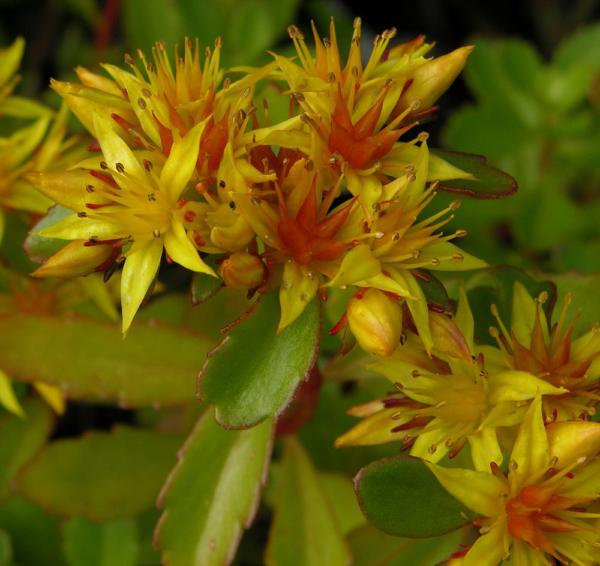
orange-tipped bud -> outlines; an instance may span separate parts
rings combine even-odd
[[[115,248],[111,245],[101,244],[90,246],[84,245],[84,241],[78,240],[69,243],[63,248],[51,257],[35,271],[30,275],[40,278],[50,277],[69,278],[86,275],[93,272],[104,263],[108,261],[111,256],[115,254]]]
[[[445,55],[430,60],[417,68],[412,76],[412,82],[398,101],[393,113],[398,114],[412,106],[418,111],[423,111],[431,107],[437,100],[450,86],[465,66],[467,58],[475,46],[465,46]]]
[[[263,282],[265,274],[265,267],[263,263],[257,256],[244,252],[238,252],[231,255],[221,263],[219,273],[223,280],[228,287],[240,289],[252,289],[257,287]]]
[[[389,356],[399,344],[402,331],[402,310],[399,304],[390,298],[383,292],[376,289],[369,289],[365,292],[357,294],[349,301],[347,309],[347,316],[350,329],[360,345],[367,352],[382,356]]]

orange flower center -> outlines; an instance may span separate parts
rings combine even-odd
[[[518,496],[508,501],[506,508],[508,520],[508,529],[512,537],[522,540],[535,548],[556,557],[556,552],[552,543],[547,535],[553,533],[566,533],[581,530],[579,526],[559,517],[557,513],[570,508],[578,502],[573,499],[554,494],[552,490],[541,486],[527,486],[521,490]]]

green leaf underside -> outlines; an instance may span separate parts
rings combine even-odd
[[[215,422],[212,410],[206,412],[200,419],[185,444],[177,465],[170,476],[160,496],[160,505],[164,510],[158,525],[155,537],[162,551],[163,561],[171,566],[206,566],[226,564],[231,562],[244,528],[248,527],[254,516],[258,503],[259,493],[264,480],[272,446],[273,424],[270,419],[251,429],[236,431],[223,429]]]
[[[429,271],[425,270],[414,270],[419,276],[418,278],[419,284],[424,294],[428,304],[450,312],[452,311],[452,303],[442,282]]]
[[[228,428],[243,428],[253,426],[264,419],[281,413],[289,403],[299,383],[306,377],[316,358],[320,327],[319,309],[316,300],[307,305],[302,315],[279,334],[276,333],[280,315],[278,300],[274,293],[265,296],[254,312],[230,332],[221,343],[209,356],[201,373],[200,381],[201,393],[205,400],[215,405],[217,422]]]
[[[28,462],[43,445],[51,432],[54,421],[51,411],[45,403],[38,399],[31,398],[22,404],[26,417],[21,418],[5,413],[0,417],[0,501],[4,499],[9,493],[12,481],[15,475],[22,466]]]
[[[362,510],[372,524],[379,529],[391,535],[413,538],[431,537],[441,535],[464,525],[474,518],[474,514],[445,491],[433,474],[421,460],[403,455],[374,462],[360,470],[355,479],[355,485]]]
[[[60,517],[82,517],[94,521],[104,521],[131,516],[152,507],[169,471],[175,463],[175,454],[181,440],[180,436],[160,434],[128,427],[119,426],[109,433],[93,432],[77,439],[60,440],[49,445],[23,471],[19,478],[18,489],[25,497],[41,506],[49,512]]]
[[[350,563],[350,554],[349,549],[338,525],[324,489],[317,474],[302,447],[293,437],[286,441],[282,467],[274,502],[274,516],[265,557],[265,561],[268,566],[320,566],[325,564],[329,566],[345,565]]]
[[[69,241],[52,238],[44,237],[35,233],[54,225],[73,213],[72,211],[59,205],[57,205],[49,209],[48,213],[33,227],[24,242],[24,249],[31,260],[37,263],[41,263],[67,245]]]
[[[439,189],[459,195],[485,199],[500,199],[515,193],[518,187],[515,179],[508,174],[488,164],[485,157],[479,155],[436,149],[431,152],[451,164],[473,175],[476,179],[460,179],[443,181],[438,185]]]
[[[0,317],[0,366],[11,378],[29,382],[38,380],[60,386],[70,398],[116,401],[122,406],[135,407],[148,405],[165,406],[194,401],[196,372],[213,342],[199,334],[180,331],[166,325],[150,324],[135,324],[124,339],[117,326],[89,319],[75,317],[37,316],[19,313]]]
[[[352,553],[354,566],[428,566],[443,563],[455,552],[461,549],[460,545],[465,537],[465,533],[462,529],[454,531],[438,537],[423,539],[410,539],[387,535],[368,524],[357,529],[350,533],[348,540]]]
[[[121,519],[107,523],[93,523],[84,519],[76,518],[70,520],[63,525],[63,542],[66,556],[69,566],[136,566],[138,562],[139,547],[137,537],[137,525],[132,519]]]
[[[209,299],[219,291],[223,285],[221,279],[202,273],[195,273],[192,279],[191,288],[191,301],[193,305],[199,304]],[[210,265],[210,261],[206,263]]]

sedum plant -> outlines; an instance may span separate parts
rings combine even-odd
[[[323,39],[314,24],[310,41],[294,25],[288,29],[295,55],[273,54],[265,66],[222,68],[222,40],[205,49],[190,38],[172,49],[158,42],[149,53],[126,54],[124,65],[77,70],[78,82],[52,81],[63,105],[57,114],[11,96],[22,41],[0,53],[3,115],[36,120],[7,137],[0,199],[12,237],[24,226],[18,251],[7,252],[0,277],[0,400],[9,411],[0,416],[0,556],[7,564],[192,564],[265,563],[273,565],[402,564],[594,564],[600,561],[595,471],[600,447],[600,426],[595,421],[600,373],[600,335],[590,303],[581,326],[569,307],[582,295],[557,290],[556,284],[509,267],[492,268],[456,243],[467,231],[447,224],[459,222],[462,198],[498,199],[516,192],[516,181],[477,155],[430,148],[423,126],[468,59],[472,46],[433,58],[424,37],[397,44],[393,28],[376,36],[366,59],[360,19],[356,19],[349,49],[339,47],[334,22]],[[72,438],[50,436],[65,407],[90,403],[120,406],[126,423]],[[259,94],[271,87],[288,116],[278,120]],[[67,110],[86,128],[88,137],[66,137]],[[33,549],[22,537],[23,524],[35,529],[41,545]]]

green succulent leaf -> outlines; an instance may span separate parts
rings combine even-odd
[[[125,339],[116,325],[95,320],[70,316],[35,316],[21,313],[0,316],[0,366],[11,378],[29,382],[37,380],[60,386],[71,399],[115,400],[124,406],[135,407],[148,405],[165,406],[184,403],[194,400],[195,380],[198,368],[213,342],[200,334],[179,330],[167,325],[144,323],[134,324]]]
[[[354,564],[374,566],[427,566],[444,563],[455,552],[461,549],[460,545],[465,537],[465,533],[462,529],[454,531],[438,537],[415,539],[397,537],[388,535],[368,524],[353,531],[348,537],[348,541],[351,548]]]
[[[307,305],[302,315],[279,334],[277,330],[280,314],[279,304],[276,293],[264,296],[254,311],[234,328],[208,357],[200,376],[201,395],[208,402],[215,405],[217,422],[228,428],[243,428],[253,426],[266,418],[279,415],[290,402],[296,389],[302,380],[306,378],[316,359],[320,329],[320,318],[318,304],[314,301]]]
[[[319,566],[323,564],[330,566],[346,565],[350,563],[350,555],[348,547],[329,503],[325,489],[305,452],[296,439],[290,438],[285,441],[283,462],[278,484],[274,498],[274,516],[265,557],[265,561],[268,566]]]
[[[403,455],[377,461],[360,470],[355,479],[355,487],[363,513],[374,526],[388,534],[402,537],[421,538],[437,536],[461,527],[474,518],[472,512],[465,507],[443,489],[433,474],[421,460]]]
[[[137,525],[132,519],[121,519],[105,523],[95,523],[79,518],[74,518],[65,523],[62,530],[65,553],[69,566],[136,566],[138,562],[139,547],[137,537]]]
[[[243,532],[251,523],[257,508],[260,490],[264,481],[271,452],[273,433],[273,421],[267,420],[254,428],[238,431],[227,430],[217,425],[212,410],[206,412],[199,420],[180,453],[178,464],[172,472],[159,498],[159,506],[164,510],[156,531],[155,538],[161,548],[163,560],[171,566],[217,566],[231,561]]]
[[[39,399],[31,398],[22,404],[25,416],[21,418],[5,413],[0,418],[0,502],[9,494],[12,481],[19,469],[27,463],[40,449],[44,444],[52,431],[54,420],[52,413],[48,406]]]
[[[53,566],[68,566],[61,547],[61,535],[58,521],[46,513],[38,506],[21,498],[13,497],[0,506],[0,529],[4,530],[10,537],[14,560],[19,566],[37,566],[49,564]]]
[[[18,490],[25,497],[55,515],[62,517],[80,517],[95,521],[105,521],[132,516],[152,507],[168,473],[174,464],[176,452],[181,440],[179,436],[156,433],[122,426],[118,426],[110,432],[93,432],[80,438],[60,440],[50,444],[23,470],[18,479]]]
[[[223,286],[222,281],[218,278],[202,273],[195,273],[192,279],[191,288],[191,301],[193,305],[197,305],[206,301],[215,295]],[[217,266],[215,261],[211,261],[210,257],[204,261],[209,265],[217,272]]]
[[[443,181],[438,185],[439,189],[462,196],[486,199],[497,199],[509,196],[517,191],[517,182],[512,176],[488,164],[485,157],[479,155],[436,149],[431,152],[462,170],[473,175],[474,179],[460,179]]]

